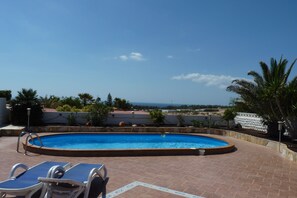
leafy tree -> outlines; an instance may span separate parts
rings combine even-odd
[[[289,76],[296,61],[295,59],[287,71],[286,68],[288,61],[282,58],[278,61],[272,58],[271,57],[270,68],[265,62],[260,62],[262,73],[262,75],[254,71],[251,71],[247,74],[253,77],[253,81],[242,80],[234,80],[232,85],[227,88],[227,90],[239,94],[241,98],[235,103],[244,107],[252,112],[256,113],[263,118],[265,124],[267,124],[269,129],[273,128],[275,130],[270,131],[272,136],[277,136],[277,121],[281,120],[285,120],[285,124],[289,132],[292,137],[297,136],[296,126],[296,113],[294,110],[294,106],[296,103],[297,95],[297,77],[294,77],[292,81],[288,81]]]
[[[80,99],[82,102],[83,106],[87,106],[86,105],[91,103],[95,100],[93,100],[93,96],[88,93],[79,93],[78,95]]]
[[[101,98],[99,97],[97,97],[95,101],[96,103],[100,103],[101,102]]]
[[[22,89],[22,90],[18,92],[18,94],[15,99],[11,101],[12,109],[12,123],[16,125],[26,125],[28,116],[27,115],[27,109],[30,108],[30,125],[38,125],[42,124],[42,116],[43,112],[42,111],[42,107],[38,99],[37,91],[36,91],[32,89]]]
[[[102,126],[107,119],[108,115],[111,110],[112,109],[108,106],[102,103],[96,103],[91,105],[89,113],[87,118],[91,125],[96,126]]]
[[[59,106],[55,109],[59,112],[78,112],[81,111],[74,106],[72,108],[70,105],[66,104],[67,105]]]
[[[111,107],[113,103],[112,97],[110,93],[109,93],[107,97],[106,104],[106,105]]]
[[[60,105],[66,105],[66,104],[72,107],[75,107],[80,109],[81,108],[82,108],[81,100],[77,97],[62,97],[62,99],[60,101]]]
[[[128,110],[132,108],[132,106],[127,100],[119,98],[116,97],[114,100],[114,107],[119,108],[117,109]]]
[[[12,90],[0,90],[0,97],[6,98],[6,101],[10,101],[12,96],[11,91]]]
[[[60,107],[60,98],[56,96],[52,95],[48,97],[47,95],[44,97],[40,97],[39,101],[40,99],[40,101],[43,106],[43,107],[47,108],[51,108],[56,109],[59,105]]]
[[[157,109],[155,109],[149,112],[150,116],[151,120],[152,118],[153,123],[159,126],[159,125],[164,124],[165,117],[161,110]]]

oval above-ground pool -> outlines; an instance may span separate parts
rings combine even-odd
[[[234,144],[228,141],[203,135],[185,134],[173,134],[167,133],[163,134],[157,133],[83,133],[68,133],[66,134],[61,134],[47,135],[40,137],[42,145],[40,143],[37,138],[30,140],[28,146],[23,142],[24,147],[28,151],[41,154],[61,156],[140,156],[185,155],[199,155],[218,154],[232,152],[235,148]]]

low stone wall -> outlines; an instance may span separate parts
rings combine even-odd
[[[40,133],[69,132],[120,132],[128,132],[126,133],[133,132],[139,133],[146,132],[161,132],[187,133],[210,133],[210,131],[208,128],[187,127],[105,127],[73,126],[47,126],[43,127],[31,127],[31,130],[35,132]],[[214,130],[212,129],[211,129],[212,132]]]
[[[18,126],[14,126],[10,125],[5,127],[0,128],[0,136],[17,136],[26,128],[24,127]]]
[[[269,140],[262,138],[256,137],[251,135],[243,134],[238,132],[225,130],[223,133],[223,135],[246,141],[260,145],[268,147],[276,152],[278,152],[282,155],[281,156],[291,161],[297,162],[297,153],[289,149],[286,144],[280,143],[275,141]]]

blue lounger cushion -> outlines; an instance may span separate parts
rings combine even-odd
[[[43,184],[38,181],[38,177],[46,177],[51,167],[58,165],[64,167],[69,166],[69,163],[63,162],[59,162],[47,161],[36,165],[30,168],[23,164],[17,164],[12,167],[9,178],[10,179],[0,182],[0,191],[1,195],[5,194],[20,195],[26,196],[26,195],[41,189],[42,185]],[[23,168],[25,171],[15,177],[14,174],[18,168]]]
[[[61,167],[57,166],[52,168],[51,172],[59,172],[63,171],[64,173],[55,178],[55,174],[48,174],[53,176],[51,177],[43,178],[41,177],[37,179],[45,184],[46,191],[46,197],[50,197],[54,196],[75,198],[83,194],[83,198],[89,197],[89,193],[97,193],[92,191],[92,184],[96,183],[94,189],[102,189],[103,197],[105,196],[105,187],[108,181],[106,168],[104,164],[93,164],[81,163],[76,165],[65,171]]]

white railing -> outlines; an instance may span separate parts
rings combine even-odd
[[[249,113],[239,112],[235,118],[234,119],[235,124],[239,124],[245,129],[250,129],[260,131],[267,132],[267,126],[262,123],[263,119],[259,116],[258,115],[253,113]]]

